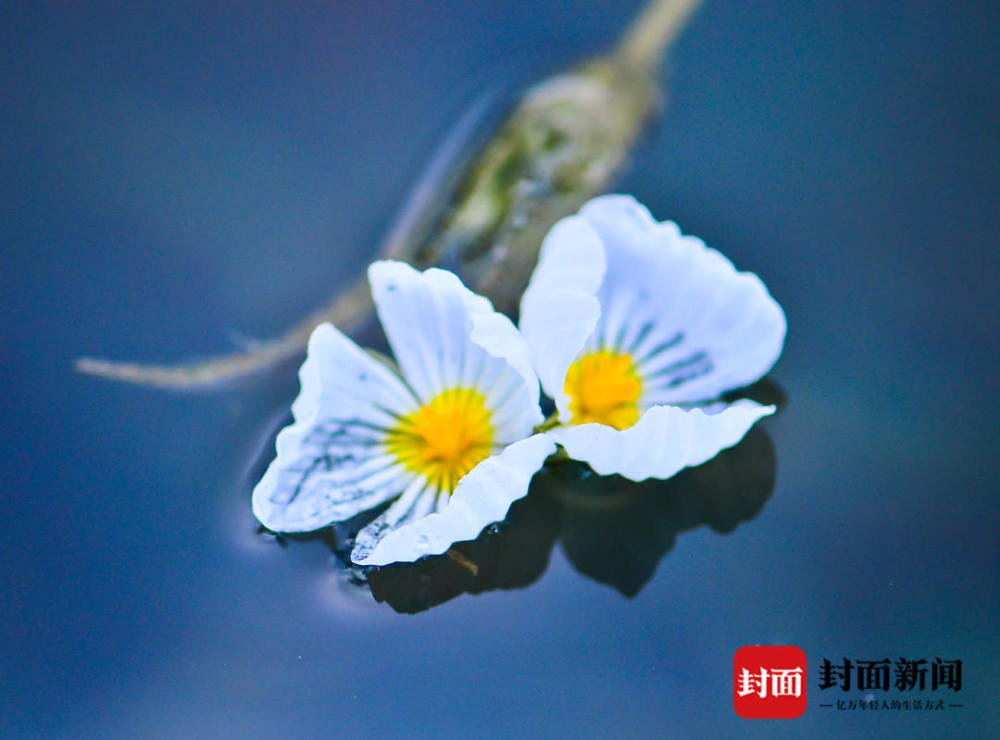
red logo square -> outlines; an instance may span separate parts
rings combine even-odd
[[[789,719],[801,716],[806,708],[807,661],[804,651],[796,646],[744,646],[735,653],[733,667],[733,702],[736,713],[743,718]]]

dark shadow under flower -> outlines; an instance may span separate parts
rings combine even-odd
[[[679,533],[705,526],[725,535],[758,515],[774,490],[777,457],[769,437],[761,427],[753,427],[740,443],[700,466],[687,469],[670,479],[633,482],[617,476],[597,476],[585,465],[573,461],[549,466],[535,476],[528,496],[514,504],[506,521],[489,528],[475,541],[456,543],[446,555],[370,570],[367,579],[374,597],[402,613],[418,613],[465,593],[522,588],[534,583],[546,570],[553,545],[559,540],[567,557],[577,571],[594,580],[612,587],[630,599],[640,592],[652,577],[662,557],[672,549]],[[780,388],[764,380],[739,395],[784,402]]]

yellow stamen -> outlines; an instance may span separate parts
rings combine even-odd
[[[572,423],[578,424],[596,422],[621,430],[632,426],[639,418],[638,400],[642,389],[642,383],[629,354],[603,350],[586,354],[575,361],[567,373],[563,390],[570,398],[570,409],[572,413]]]
[[[385,444],[388,452],[410,471],[424,475],[428,481],[449,493],[453,492],[459,480],[477,464],[489,456],[493,443],[494,433],[490,411],[486,408],[484,396],[472,389],[455,388],[441,392],[418,410],[401,418],[396,426],[389,431]]]

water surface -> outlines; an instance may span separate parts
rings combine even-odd
[[[0,170],[4,333],[0,357],[5,530],[0,655],[0,728],[10,737],[371,735],[446,736],[712,736],[777,733],[987,736],[996,725],[998,588],[996,216],[999,16],[990,3],[885,3],[862,12],[835,2],[779,3],[756,9],[730,0],[709,0],[667,65],[671,103],[617,186],[761,275],[790,318],[787,348],[771,376],[788,397],[779,415],[760,425],[774,458],[774,484],[755,513],[724,534],[705,523],[681,528],[642,584],[622,587],[581,572],[580,545],[542,510],[540,543],[552,540],[521,575],[521,587],[459,595],[416,615],[403,615],[346,582],[324,542],[260,538],[248,509],[254,473],[295,392],[294,368],[219,395],[170,395],[73,375],[70,360],[81,353],[158,360],[212,353],[240,336],[272,336],[358,273],[430,149],[483,91],[541,75],[601,50],[639,4],[448,1],[425,6],[402,2],[292,6],[265,3],[70,9],[60,4],[7,4],[2,31]],[[730,666],[736,648],[753,643],[799,645],[814,666],[823,658],[944,657],[964,660],[963,707],[936,715],[833,713],[819,707],[815,681],[805,717],[785,724],[743,722],[732,712]]]

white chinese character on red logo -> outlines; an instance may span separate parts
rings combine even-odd
[[[788,696],[801,697],[801,691],[802,667],[798,667],[793,669],[771,669],[771,688],[773,696]]]
[[[802,668],[786,669],[773,669],[769,672],[766,668],[761,667],[758,673],[751,673],[747,668],[743,668],[738,679],[737,695],[743,697],[755,693],[762,699],[768,697],[768,686],[770,685],[771,695],[776,697],[783,696],[801,697],[801,682]]]
[[[739,716],[748,719],[791,719],[801,716],[806,709],[807,697],[807,687],[804,678],[807,674],[807,663],[805,654],[798,646],[744,646],[735,652],[733,663],[733,706]]]
[[[753,693],[757,693],[762,698],[766,698],[767,694],[767,686],[768,672],[763,666],[758,674],[753,674],[747,668],[743,668],[739,677],[737,693],[740,697],[746,696]]]

